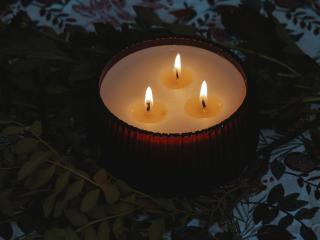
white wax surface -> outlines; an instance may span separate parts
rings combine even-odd
[[[108,72],[105,76],[101,85],[100,92],[101,97],[106,107],[116,116],[128,124],[147,131],[162,133],[182,133],[198,131],[218,124],[234,113],[241,106],[246,94],[246,85],[241,74],[233,64],[224,58],[210,51],[196,47],[181,45],[162,45],[148,48],[135,52],[118,61]],[[211,95],[220,99],[222,106],[222,110],[215,116],[208,118],[194,118],[185,112],[184,107],[187,99],[194,95],[199,96],[202,80],[206,80],[208,87],[208,99]],[[144,104],[145,91],[149,85],[152,89],[154,102],[159,101],[166,106],[167,114],[160,122],[154,123],[142,123],[135,120],[132,115],[130,109],[132,103],[139,101]],[[161,71],[172,70],[175,57],[178,52],[181,56],[182,70],[186,67],[192,72],[193,80],[191,84],[185,88],[181,89],[170,89],[164,86],[161,80]]]

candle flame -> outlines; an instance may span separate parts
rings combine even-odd
[[[174,68],[176,75],[177,80],[181,74],[181,58],[179,52],[176,56],[174,64]]]
[[[145,97],[145,102],[146,110],[149,111],[150,111],[153,104],[153,97],[152,90],[150,86],[148,86],[146,90]]]
[[[205,80],[202,83],[200,91],[200,103],[203,108],[205,108],[207,103],[207,84]]]

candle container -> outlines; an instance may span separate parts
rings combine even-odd
[[[227,50],[210,42],[188,37],[167,37],[137,43],[125,49],[112,58],[104,69],[100,79],[99,86],[93,108],[102,147],[102,157],[100,164],[118,178],[125,180],[128,184],[137,189],[153,195],[190,195],[213,189],[221,185],[237,179],[250,163],[254,162],[258,136],[258,132],[253,107],[251,86],[244,71],[236,57]],[[144,129],[129,122],[112,110],[112,106],[117,99],[110,98],[109,103],[102,98],[102,91],[108,91],[102,88],[104,82],[112,70],[118,63],[135,53],[158,46],[174,47],[178,48],[184,46],[199,49],[209,55],[214,55],[231,66],[237,71],[243,82],[244,94],[236,108],[224,119],[215,123],[210,123],[199,129],[190,129],[175,131],[154,130],[154,125],[150,124],[150,129]],[[174,91],[166,93],[171,95],[184,96],[181,92],[186,90],[176,90],[165,89],[165,86],[160,86],[161,91]],[[117,87],[122,84],[121,79],[107,86]],[[179,103],[183,112],[187,98]],[[170,101],[167,105],[168,118],[170,116]],[[140,79],[132,78],[132,85]],[[181,121],[176,126],[183,125],[185,121]],[[194,121],[204,121],[196,118]],[[192,70],[192,65],[187,67]],[[124,105],[130,105],[124,101]],[[228,104],[227,100],[224,105]],[[161,84],[160,80],[157,84]]]

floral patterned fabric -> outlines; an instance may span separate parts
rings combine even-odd
[[[200,29],[208,29],[213,37],[220,41],[229,41],[233,38],[227,34],[221,21],[221,16],[217,10],[220,6],[233,6],[246,5],[264,14],[271,10],[273,16],[277,18],[279,22],[286,26],[287,30],[297,42],[300,48],[310,56],[315,59],[320,63],[320,0],[311,1],[285,0],[258,0],[254,1],[244,0],[187,0],[183,1],[163,0],[90,0],[16,0],[9,3],[0,13],[0,18],[4,21],[10,21],[11,17],[18,11],[22,9],[28,12],[31,17],[41,26],[52,26],[58,31],[62,31],[66,25],[71,24],[84,26],[89,31],[94,31],[93,23],[106,23],[118,28],[124,23],[131,24],[135,18],[135,12],[133,7],[137,5],[151,8],[165,21],[182,23],[195,25]]]

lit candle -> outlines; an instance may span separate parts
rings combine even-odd
[[[116,116],[128,124],[143,130],[160,133],[187,133],[202,130],[220,123],[232,115],[241,105],[246,95],[246,84],[242,74],[233,63],[216,53],[199,47],[183,45],[161,45],[142,49],[129,54],[115,63],[102,78],[101,83],[100,94],[105,106]],[[148,116],[144,102],[144,93],[147,85],[152,87],[154,103]],[[204,78],[207,84],[207,104],[204,112],[199,103],[199,90]],[[185,75],[188,70],[192,76],[192,80],[187,87],[176,89],[168,88],[168,86],[175,86],[185,79]],[[161,117],[153,116],[157,109],[157,104],[162,111]],[[176,53],[180,54],[181,73],[179,73],[179,60],[175,61]],[[170,77],[165,80],[168,85],[164,84],[163,72],[170,73]],[[179,79],[176,79],[174,68],[178,71]]]
[[[181,77],[181,59],[180,54],[177,54],[175,60],[174,66],[174,70],[176,74],[176,78],[178,81],[179,77],[180,75]]]
[[[160,121],[165,117],[166,113],[166,111],[164,106],[159,100],[154,103],[152,90],[150,86],[148,86],[146,90],[145,95],[144,104],[140,101],[136,101],[132,104],[130,106],[130,111],[132,115],[133,120],[140,123],[155,123]]]
[[[163,70],[161,74],[161,78],[162,82],[167,88],[174,89],[182,89],[188,86],[192,83],[192,74],[188,67],[184,66],[182,70],[181,57],[179,53],[176,55],[172,71],[168,68]]]
[[[200,95],[195,95],[190,98],[186,101],[185,108],[186,112],[191,116],[195,118],[208,118],[213,117],[218,115],[222,108],[222,105],[219,99],[213,95],[208,96],[207,89],[207,85],[206,81],[203,81],[201,85],[200,91]]]
[[[156,194],[167,193],[171,194],[188,193],[214,187],[238,177],[245,167],[255,159],[256,147],[258,133],[255,120],[252,116],[250,95],[246,77],[241,67],[228,52],[212,44],[195,39],[179,38],[163,38],[139,43],[122,51],[111,60],[105,68],[100,80],[100,95],[98,101],[97,115],[99,120],[99,130],[96,135],[102,139],[102,159],[101,164],[117,176],[122,178],[139,189],[147,192]]]

